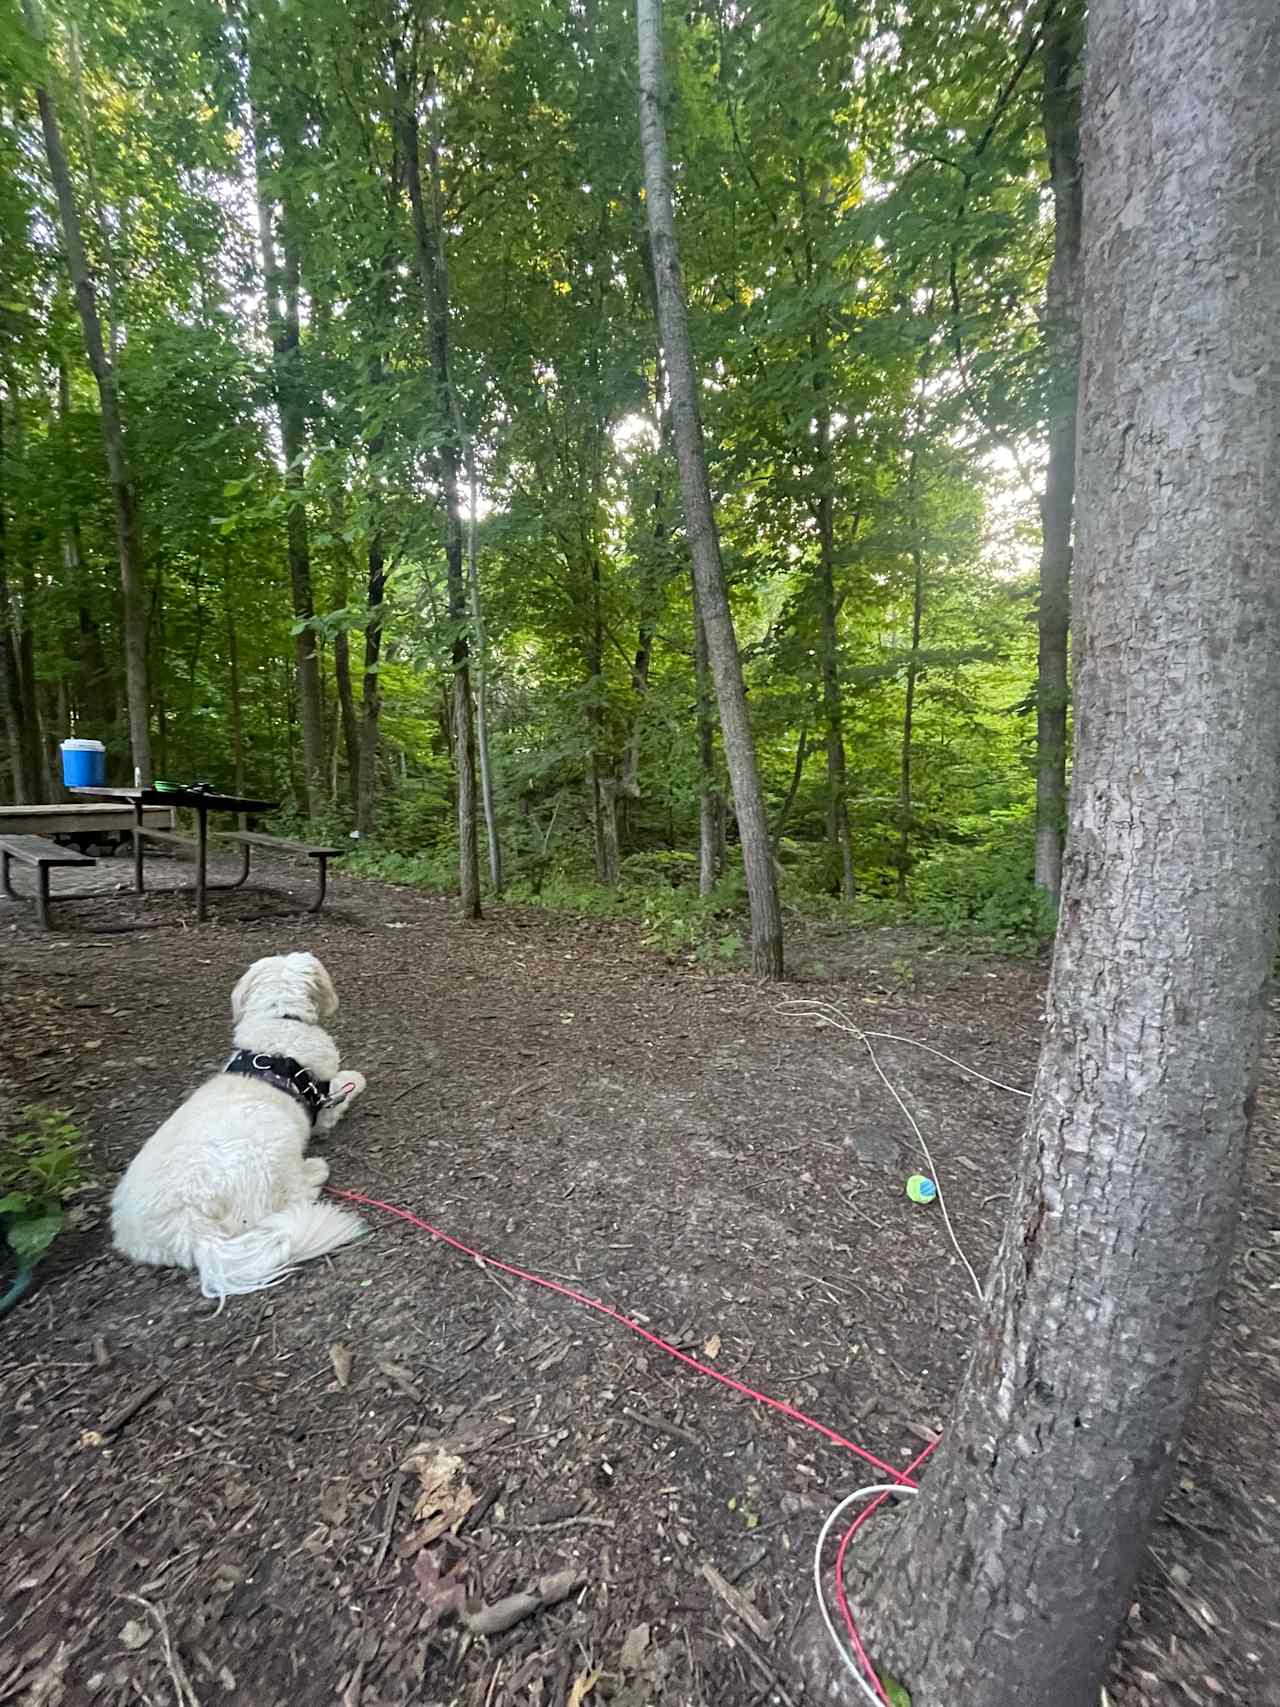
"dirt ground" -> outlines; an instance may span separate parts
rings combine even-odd
[[[368,1707],[398,1702],[533,1707],[797,1704],[804,1696],[787,1640],[808,1606],[811,1550],[825,1512],[866,1476],[851,1453],[680,1365],[611,1321],[468,1260],[410,1225],[370,1210],[368,1240],[216,1315],[188,1275],[132,1267],[110,1252],[105,1200],[129,1156],[194,1083],[226,1059],[231,984],[259,954],[311,947],[329,964],[344,1004],[334,1029],[370,1090],[325,1145],[336,1184],[407,1208],[478,1249],[599,1297],[723,1372],[792,1403],[897,1465],[946,1423],[975,1307],[935,1209],[912,1206],[902,1187],[917,1163],[903,1119],[852,1038],[799,1019],[788,998],[834,1000],[861,1026],[917,1037],[1015,1085],[1031,1081],[1045,968],[966,956],[915,933],[794,928],[791,981],[781,991],[663,961],[630,929],[506,909],[464,928],[447,902],[339,877],[324,915],[305,916],[306,873],[298,885],[214,897],[212,924],[194,929],[185,897],[108,895],[62,907],[47,937],[14,904],[0,903],[1,1115],[37,1100],[73,1110],[92,1140],[99,1189],[44,1266],[38,1290],[0,1325],[0,1702]],[[1228,1701],[1247,1707],[1280,1703],[1279,1511],[1272,1447],[1280,1410],[1280,1161],[1275,1050],[1260,1107],[1243,1227],[1211,1369],[1126,1627],[1108,1694],[1117,1707]],[[933,1143],[961,1239],[980,1272],[995,1243],[1019,1134],[1021,1103],[912,1048],[885,1042],[881,1057]],[[540,1585],[553,1602],[495,1631],[521,1608],[504,1601]]]

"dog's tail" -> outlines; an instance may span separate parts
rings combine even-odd
[[[197,1241],[193,1254],[204,1297],[220,1299],[268,1288],[284,1279],[297,1264],[329,1253],[361,1237],[367,1229],[359,1217],[325,1200],[297,1202],[271,1214],[256,1226],[237,1236],[213,1235]]]

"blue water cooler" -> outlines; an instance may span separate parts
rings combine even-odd
[[[105,783],[105,765],[106,751],[102,742],[96,740],[68,739],[61,743],[62,772],[64,785],[69,788],[80,787],[102,787]]]

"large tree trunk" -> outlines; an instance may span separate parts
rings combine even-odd
[[[358,775],[354,784],[357,830],[362,839],[372,836],[375,824],[377,759],[379,742],[381,705],[380,669],[383,611],[386,577],[384,550],[381,532],[376,527],[367,545],[367,621],[365,637]]]
[[[917,498],[918,446],[912,447],[908,485],[910,510],[909,523],[912,539],[910,554],[913,570],[911,643],[906,672],[900,760],[899,801],[898,899],[906,900],[911,859],[911,838],[913,803],[912,750],[916,689],[920,671],[919,658],[925,590],[923,551],[920,544]]]
[[[344,626],[335,633],[333,651],[335,681],[340,710],[343,744],[347,756],[349,788],[353,811],[357,802],[361,767],[360,744],[360,728],[353,688],[350,658],[350,634]],[[334,591],[335,605],[345,611],[350,594],[344,550]],[[334,527],[335,537],[340,537],[341,528]]]
[[[502,851],[496,812],[488,724],[488,651],[479,573],[478,548],[478,485],[473,444],[468,440],[467,461],[469,500],[467,551],[467,579],[469,610],[475,647],[476,707],[476,737],[491,883],[495,897],[501,897],[504,886]]]
[[[721,868],[720,847],[723,818],[723,807],[716,781],[711,673],[706,634],[695,581],[693,598],[694,610],[695,669],[697,702],[696,713],[699,789],[699,895],[704,898],[711,895]]]
[[[131,747],[134,769],[144,783],[152,781],[146,634],[146,593],[136,496],[126,460],[122,420],[115,371],[105,349],[93,281],[83,243],[78,208],[51,91],[42,85],[36,92],[50,174],[57,199],[68,267],[82,328],[87,357],[98,388],[106,461],[115,517],[123,599],[123,628]],[[43,41],[43,23],[38,0],[23,0],[24,12],[32,32]]]
[[[774,865],[740,659],[733,624],[710,491],[698,405],[697,381],[678,256],[663,106],[661,0],[637,0],[640,98],[640,129],[646,181],[646,201],[664,353],[671,386],[671,409],[686,525],[738,821],[751,914],[753,970],[774,979],[783,974],[782,924]]]
[[[305,480],[306,420],[300,369],[300,266],[296,232],[291,231],[286,218],[283,229],[283,270],[277,249],[272,203],[268,193],[265,139],[260,118],[255,118],[254,135],[258,222],[269,333],[273,352],[273,377],[284,458],[284,487],[287,498],[286,541],[294,624],[311,624],[315,614],[304,486]],[[315,816],[324,798],[325,740],[321,671],[315,632],[310,626],[301,626],[293,639],[303,751],[303,802],[307,816]]]
[[[243,708],[237,629],[230,591],[231,573],[229,563],[225,570],[223,589],[227,644],[229,704],[232,748],[233,782],[237,794],[244,796],[246,784],[244,755]]]
[[[1083,0],[1052,0],[1045,19],[1043,113],[1055,213],[1053,257],[1046,296],[1044,332],[1049,363],[1047,472],[1041,503],[1042,535],[1038,623],[1036,821],[1035,882],[1057,903],[1060,894],[1066,797],[1067,720],[1069,697],[1068,645],[1079,352],[1079,262],[1082,216],[1078,76],[1083,30]]]
[[[944,1443],[903,1518],[886,1520],[878,1577],[854,1585],[868,1648],[905,1684],[918,1707],[961,1701],[968,1707],[1096,1707],[1106,1664],[1205,1363],[1237,1221],[1274,949],[1280,876],[1280,607],[1273,579],[1280,485],[1273,475],[1280,423],[1274,348],[1280,303],[1280,208],[1273,174],[1280,50],[1273,0],[1092,0],[1084,146],[1089,215],[1084,237],[1079,536],[1075,580],[1077,741],[1063,901],[1045,1039],[1023,1160],[976,1345]]]
[[[422,186],[416,82],[400,53],[396,58],[397,94],[405,176],[410,196],[417,262],[427,309],[430,351],[442,432],[438,454],[445,509],[445,553],[450,624],[453,630],[453,732],[457,783],[461,910],[465,919],[481,918],[477,824],[477,782],[469,654],[467,589],[463,565],[463,527],[460,502],[459,412],[450,365],[449,290],[439,181],[438,148],[434,136],[428,142],[432,205],[428,210]]]
[[[827,833],[832,855],[839,863],[840,895],[850,901],[856,892],[849,810],[842,696],[839,670],[838,611],[835,578],[834,502],[830,448],[830,415],[825,403],[819,402],[818,447],[819,493],[815,507],[818,535],[816,578],[820,620],[820,651],[827,772]],[[812,341],[817,360],[817,339]]]
[[[3,409],[0,405],[0,707],[2,711],[14,802],[18,804],[32,803],[37,799],[38,773],[31,764],[28,728],[35,725],[35,706],[25,707],[18,648],[15,639],[12,599],[8,581],[6,518],[5,448],[7,441],[4,429]]]

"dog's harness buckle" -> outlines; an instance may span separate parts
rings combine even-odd
[[[321,1110],[347,1099],[354,1087],[346,1084],[336,1094],[330,1094],[330,1083],[318,1079],[293,1058],[259,1053],[249,1050],[235,1051],[223,1070],[234,1075],[252,1077],[283,1091],[301,1103],[307,1111],[313,1126]]]

